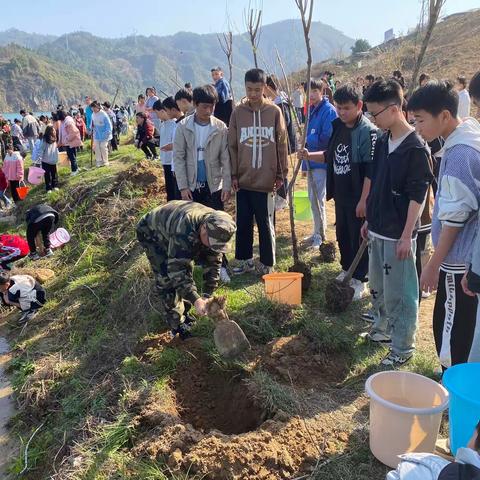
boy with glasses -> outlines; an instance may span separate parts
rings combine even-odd
[[[369,278],[375,322],[367,338],[373,341],[391,344],[391,350],[381,364],[389,366],[398,366],[408,361],[413,355],[418,313],[418,281],[415,264],[416,240],[420,214],[430,182],[433,178],[428,147],[407,121],[402,111],[403,93],[400,84],[394,80],[375,82],[366,92],[364,98],[369,112],[378,127],[386,132],[377,141],[374,154],[374,167],[366,174],[371,176],[371,188],[367,203],[366,220],[362,228],[362,238],[369,238]]]

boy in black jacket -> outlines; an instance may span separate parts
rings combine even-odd
[[[37,260],[41,258],[37,252],[37,249],[35,239],[38,233],[41,233],[46,254],[47,257],[53,255],[53,251],[51,247],[49,235],[53,229],[54,225],[58,224],[59,218],[59,213],[50,206],[46,204],[40,204],[34,206],[28,210],[26,214],[27,232],[27,239],[30,251],[29,258],[32,260]]]
[[[369,278],[375,322],[367,338],[376,342],[391,343],[390,354],[382,361],[383,365],[400,365],[408,361],[413,355],[418,313],[418,281],[415,264],[416,240],[420,214],[429,185],[433,178],[428,146],[407,122],[402,111],[403,94],[400,84],[394,80],[375,82],[366,92],[364,98],[368,110],[379,128],[387,132],[377,140],[374,156],[374,166],[371,171],[371,188],[367,203],[366,221],[362,229],[362,236],[369,239]]]

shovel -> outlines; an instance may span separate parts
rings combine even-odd
[[[340,313],[346,310],[352,301],[354,294],[354,289],[349,284],[353,274],[359,263],[367,246],[368,242],[365,238],[361,244],[353,261],[345,275],[345,276],[341,281],[335,280],[328,284],[325,293],[326,307],[333,313]]]
[[[251,345],[240,326],[234,321],[230,320],[225,310],[226,302],[226,297],[214,297],[208,302],[207,311],[207,315],[211,318],[216,321],[214,333],[214,341],[217,349],[221,356],[226,359],[232,359],[237,357],[244,352],[250,349]]]

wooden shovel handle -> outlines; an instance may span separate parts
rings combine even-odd
[[[346,286],[350,281],[354,272],[358,265],[368,244],[368,240],[364,238],[352,263],[349,268],[342,282]]]

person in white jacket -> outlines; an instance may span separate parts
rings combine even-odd
[[[480,475],[480,440],[479,436],[480,426],[480,422],[476,428],[470,441],[467,447],[458,449],[454,464],[443,458],[437,455],[425,453],[410,453],[401,456],[401,461],[396,470],[388,473],[385,480],[476,480],[479,476],[460,476],[456,475],[456,471],[463,469],[462,465],[466,466],[469,465],[468,470],[476,475]]]
[[[467,81],[465,76],[458,76],[456,82],[456,88],[458,92],[459,102],[458,111],[458,115],[462,120],[470,117],[471,107],[471,102],[469,92],[467,89]]]

